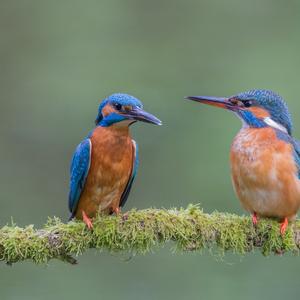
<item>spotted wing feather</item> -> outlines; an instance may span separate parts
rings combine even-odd
[[[79,199],[84,187],[90,166],[91,158],[91,150],[92,148],[91,141],[88,137],[80,143],[77,147],[73,156],[70,169],[70,180],[69,203],[69,209],[71,213],[71,218],[73,218],[75,214]]]
[[[123,207],[125,204],[128,198],[132,185],[136,175],[139,162],[138,157],[138,146],[134,140],[132,140],[133,148],[134,151],[132,152],[134,153],[132,163],[133,163],[132,167],[132,171],[129,179],[125,189],[121,197],[120,203],[120,207]]]
[[[298,170],[298,177],[300,180],[300,142],[288,134],[282,131],[278,130],[276,130],[276,134],[278,138],[286,142],[291,144],[293,146],[294,154],[293,152],[295,162],[297,166]]]

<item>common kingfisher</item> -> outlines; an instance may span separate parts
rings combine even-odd
[[[224,98],[204,96],[189,96],[187,99],[229,110],[242,120],[243,126],[233,141],[230,152],[231,174],[234,189],[243,207],[252,214],[252,221],[255,226],[259,217],[266,217],[275,218],[281,221],[280,234],[284,234],[288,225],[288,221],[295,218],[300,205],[300,144],[292,136],[292,121],[287,105],[281,96],[269,90],[252,90]]]
[[[138,148],[136,143],[131,137],[129,130],[129,126],[137,121],[141,121],[158,125],[162,124],[160,120],[151,114],[143,110],[143,106],[140,100],[130,95],[126,94],[117,93],[111,95],[107,98],[99,105],[98,114],[95,122],[96,126],[82,142],[77,147],[72,159],[70,173],[69,209],[71,213],[71,218],[75,217],[84,221],[90,230],[93,226],[91,219],[99,212],[107,213],[109,214],[114,213],[118,214],[125,203],[127,199],[138,168]]]

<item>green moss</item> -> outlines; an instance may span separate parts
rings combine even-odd
[[[132,210],[120,216],[112,216],[98,215],[94,221],[94,229],[91,231],[86,228],[85,224],[80,221],[72,221],[66,224],[62,223],[60,219],[56,218],[49,219],[43,229],[37,230],[31,225],[23,229],[14,224],[0,228],[0,260],[10,263],[26,260],[31,260],[36,263],[45,263],[54,258],[73,263],[72,256],[78,256],[88,249],[92,248],[114,252],[124,251],[136,254],[143,254],[153,251],[171,241],[176,251],[201,251],[206,249],[213,253],[224,255],[227,250],[237,254],[243,255],[247,252],[251,252],[257,249],[264,255],[269,255],[273,253],[280,254],[290,251],[298,253],[300,225],[298,221],[294,224],[293,228],[289,227],[283,238],[279,233],[279,225],[277,221],[261,219],[257,227],[253,226],[250,218],[226,213],[218,213],[206,214],[197,206],[191,205],[186,209],[158,209]]]

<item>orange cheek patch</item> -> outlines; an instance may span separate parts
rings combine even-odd
[[[104,117],[108,115],[113,112],[117,112],[116,111],[110,104],[108,104],[102,109],[102,113]]]
[[[255,117],[263,119],[263,118],[270,117],[270,115],[265,109],[258,107],[253,107],[246,109],[252,112],[252,113]]]

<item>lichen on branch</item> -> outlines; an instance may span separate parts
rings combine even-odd
[[[114,252],[124,251],[136,254],[145,254],[158,248],[171,241],[174,249],[178,251],[198,251],[207,249],[214,253],[224,254],[227,250],[241,255],[258,249],[264,256],[272,253],[281,254],[288,252],[298,252],[300,245],[300,221],[296,221],[292,226],[290,226],[283,237],[279,234],[279,223],[275,220],[261,219],[257,227],[253,226],[250,218],[226,213],[215,212],[211,214],[204,213],[198,206],[191,205],[186,209],[158,209],[132,210],[118,216],[110,216],[100,215],[93,220],[94,226],[92,231],[88,230],[82,221],[72,221],[66,224],[56,217],[49,219],[43,229],[35,229],[33,225],[21,228],[14,224],[0,228],[0,260],[10,264],[26,260],[31,260],[36,263],[46,263],[52,259],[57,259],[71,263],[76,263],[75,257],[80,255],[89,248]]]

